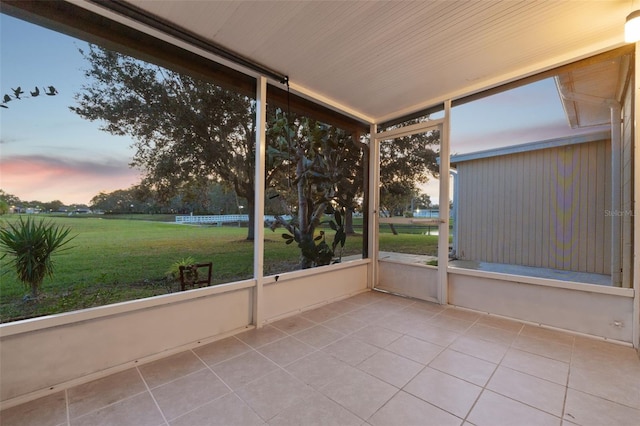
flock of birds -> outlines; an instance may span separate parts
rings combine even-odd
[[[8,94],[4,94],[0,107],[4,108],[8,108],[7,103],[13,100],[18,100],[27,98],[32,97],[36,97],[43,93],[48,96],[54,96],[58,94],[57,89],[53,86],[43,87],[43,92],[41,92],[39,87],[36,86],[34,90],[29,92],[31,96],[23,96],[25,93],[19,85],[16,89],[12,88],[13,96]]]

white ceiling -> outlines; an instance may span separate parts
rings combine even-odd
[[[261,64],[289,76],[292,89],[371,122],[381,122],[503,83],[622,45],[624,19],[632,10],[631,0],[585,1],[494,1],[257,1],[125,0],[136,7]]]

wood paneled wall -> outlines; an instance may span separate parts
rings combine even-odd
[[[462,259],[604,274],[610,274],[611,242],[610,223],[606,215],[611,203],[611,143],[606,140],[466,161],[458,164],[459,187],[458,202],[458,257]]]

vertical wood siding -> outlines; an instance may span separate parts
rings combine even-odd
[[[458,257],[463,259],[604,274],[610,274],[610,223],[604,212],[611,208],[610,175],[611,144],[606,140],[472,160],[459,163]]]

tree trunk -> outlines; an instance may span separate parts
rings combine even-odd
[[[345,210],[345,214],[344,223],[345,233],[348,235],[354,235],[355,233],[353,226],[353,209],[351,208],[346,208]]]
[[[398,233],[396,229],[395,228],[394,224],[390,223],[389,222],[389,226],[391,230],[393,235],[398,235]]]
[[[41,284],[42,283],[32,283],[34,282],[30,283],[31,294],[31,298],[34,300],[36,300],[38,298],[39,288]]]
[[[255,225],[256,221],[255,214],[255,200],[251,199],[251,200],[247,199],[248,219],[248,228],[247,241],[255,241]]]

